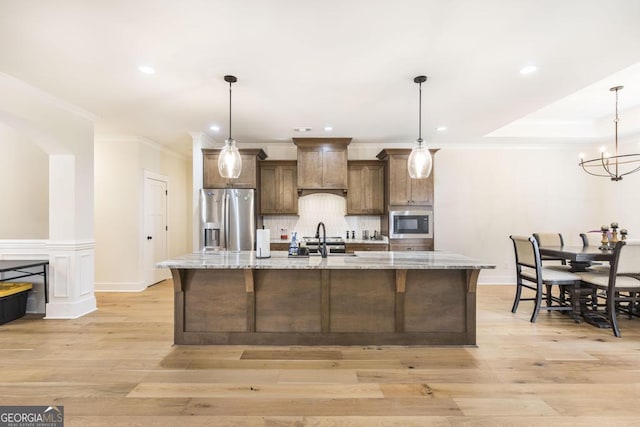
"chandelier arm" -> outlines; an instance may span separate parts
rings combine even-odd
[[[614,174],[610,171],[609,166],[604,160],[605,160],[604,155],[601,159],[602,168],[605,170],[610,177],[614,177],[618,174]],[[603,175],[603,176],[607,176],[608,175]],[[608,157],[607,160],[609,159]]]
[[[593,176],[604,177],[610,177],[610,175],[606,175],[594,173],[590,171],[585,167],[584,163],[579,164],[581,165],[584,171],[588,174]]]
[[[634,169],[624,173],[623,173],[618,176],[623,176],[628,175],[632,173],[636,172],[640,170],[640,166],[639,166]]]

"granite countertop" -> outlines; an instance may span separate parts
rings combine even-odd
[[[260,259],[255,257],[255,251],[232,252],[228,251],[210,251],[205,253],[196,252],[173,259],[164,261],[156,265],[161,268],[212,269],[472,269],[495,268],[493,264],[483,262],[455,253],[436,251],[408,251],[404,252],[374,251],[355,252],[354,254],[335,254],[323,259],[318,255],[312,255],[308,257],[301,257],[289,258],[287,251],[271,251],[271,257]]]
[[[346,244],[352,243],[353,244],[389,244],[389,240],[387,236],[382,236],[382,239],[362,239],[358,238],[354,239],[343,239]],[[286,240],[277,238],[270,239],[270,243],[284,243],[288,244],[291,240],[290,239]]]

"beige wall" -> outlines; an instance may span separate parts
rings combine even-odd
[[[0,123],[0,196],[2,201],[0,211],[0,240],[7,239],[49,239],[49,156],[25,136],[12,128]]]
[[[495,264],[496,270],[483,270],[479,279],[480,283],[514,283],[515,273],[513,249],[509,234],[530,235],[535,232],[562,232],[569,244],[580,244],[579,233],[616,221],[630,232],[630,238],[640,238],[640,198],[636,196],[640,174],[628,176],[619,182],[587,175],[577,165],[579,152],[598,153],[598,146],[583,144],[539,148],[479,148],[460,145],[439,150],[435,156],[435,213],[434,224],[436,249],[459,253]],[[390,144],[364,144],[352,143],[349,147],[349,160],[373,159],[382,148],[405,148],[410,147]],[[270,160],[295,158],[295,149],[291,143],[265,148]],[[638,146],[626,146],[626,151],[637,151]],[[339,236],[344,230],[337,230]]]
[[[143,243],[144,209],[144,171],[168,177],[168,257],[187,253],[190,243],[190,235],[191,221],[188,212],[191,183],[190,179],[191,169],[189,160],[166,151],[151,142],[138,137],[116,139],[96,138],[95,147],[95,180],[96,184],[95,197],[96,281],[96,290],[139,290],[145,288]]]

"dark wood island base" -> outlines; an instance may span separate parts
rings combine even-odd
[[[399,268],[389,269],[369,269],[358,266],[354,269],[325,267],[282,269],[272,267],[232,268],[202,268],[187,266],[169,266],[172,272],[175,295],[174,344],[213,345],[476,345],[476,286],[480,269],[493,266],[453,267],[422,269]]]

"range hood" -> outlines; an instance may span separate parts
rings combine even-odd
[[[346,196],[348,185],[348,176],[347,163],[348,153],[347,148],[352,138],[293,138],[293,142],[297,147],[297,170],[298,196],[316,193],[329,193]]]

